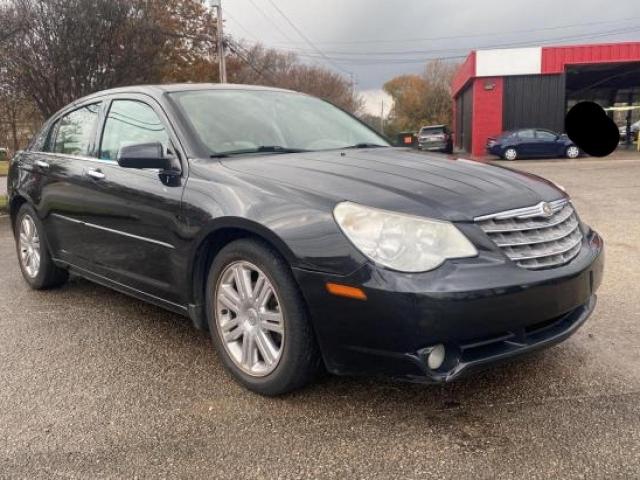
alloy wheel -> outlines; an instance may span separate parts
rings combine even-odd
[[[40,269],[41,255],[41,249],[40,240],[34,220],[29,214],[23,216],[20,224],[19,239],[19,244],[20,260],[25,273],[31,278],[35,278],[38,274]]]
[[[278,365],[283,353],[285,329],[284,318],[277,292],[268,276],[257,266],[246,261],[237,261],[228,265],[221,274],[218,280],[215,293],[215,316],[218,332],[227,353],[236,366],[249,375],[256,377],[264,377],[273,371]]]
[[[517,157],[517,151],[515,150],[516,149],[510,148],[505,151],[504,156],[506,160],[515,160]]]
[[[570,146],[567,150],[567,157],[571,159],[574,159],[578,157],[579,155],[579,151],[578,147],[574,146]]]

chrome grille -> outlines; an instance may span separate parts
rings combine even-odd
[[[541,203],[536,206],[503,212],[476,218],[476,222],[498,247],[513,261],[522,268],[535,270],[558,267],[567,263],[577,256],[581,248],[583,237],[578,218],[572,206],[565,198],[551,203]]]

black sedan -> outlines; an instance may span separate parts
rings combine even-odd
[[[548,130],[538,129],[521,129],[506,132],[496,138],[489,138],[486,147],[488,154],[495,155],[510,161],[522,158],[547,158],[564,157],[572,159],[578,158],[581,153],[579,148],[571,141],[567,135],[556,133]]]
[[[98,93],[77,101],[50,118],[26,151],[17,154],[10,165],[8,188],[19,262],[25,281],[36,290],[61,286],[72,273],[186,316],[199,328],[208,329],[224,365],[241,384],[264,395],[281,394],[306,384],[322,367],[335,374],[382,374],[418,382],[440,383],[497,362],[560,342],[576,331],[594,310],[603,267],[603,242],[596,232],[581,222],[567,194],[553,183],[537,177],[469,161],[437,158],[390,146],[386,140],[348,114],[319,99],[283,90],[247,86],[175,85],[124,88]]]

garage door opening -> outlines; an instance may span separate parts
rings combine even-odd
[[[593,101],[604,108],[620,129],[621,137],[621,146],[632,149],[633,143],[637,139],[638,125],[640,118],[640,62],[619,63],[588,65],[571,65],[566,67],[566,88],[567,110],[580,101]]]

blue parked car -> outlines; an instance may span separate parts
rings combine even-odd
[[[489,154],[498,156],[506,160],[514,160],[522,158],[566,157],[574,159],[580,156],[580,149],[564,134],[558,134],[548,130],[528,128],[506,132],[496,138],[488,138],[486,149]]]

